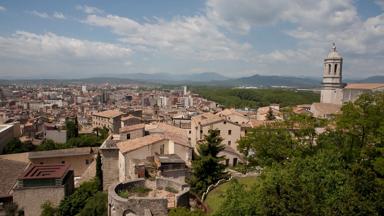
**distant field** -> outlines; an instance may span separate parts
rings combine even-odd
[[[255,108],[269,105],[273,103],[280,104],[281,107],[290,106],[301,104],[310,104],[314,102],[318,102],[320,99],[320,94],[309,91],[301,91],[285,89],[235,89],[229,88],[207,87],[194,87],[192,91],[209,100],[211,100],[223,105],[226,107],[241,108],[247,107],[250,108]]]
[[[224,200],[224,195],[226,191],[229,186],[229,182],[226,182],[217,187],[211,191],[209,193],[207,197],[204,202],[209,208],[210,212],[208,213],[212,214],[216,212],[219,209],[220,205]],[[247,187],[249,187],[255,182],[257,177],[253,176],[249,176],[251,177],[236,178],[238,179],[239,183],[243,184]]]

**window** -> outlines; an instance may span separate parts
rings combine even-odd
[[[65,161],[61,161],[62,164],[65,164]]]
[[[231,130],[228,130],[228,135],[231,135]]]
[[[45,164],[42,162],[40,162],[40,164]]]
[[[228,145],[231,145],[231,141],[228,141]]]
[[[163,143],[160,147],[160,154],[163,155],[164,153],[164,145]]]
[[[130,133],[127,134],[127,139],[130,139]]]
[[[337,69],[338,64],[335,64],[334,71],[335,76],[336,75]]]
[[[221,131],[219,129],[218,132],[219,136],[221,133]]]
[[[226,124],[228,122],[225,121],[222,123]]]
[[[237,164],[238,159],[237,158],[233,158],[233,166],[236,166]]]
[[[226,166],[229,166],[229,159],[226,159],[226,163],[225,161]]]
[[[328,74],[332,73],[331,72],[331,64],[328,64]]]
[[[191,130],[189,130],[189,134],[191,134]]]
[[[85,161],[86,166],[87,165],[89,164],[89,160],[87,158]]]

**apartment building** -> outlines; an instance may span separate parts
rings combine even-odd
[[[92,127],[94,128],[98,127],[101,128],[106,127],[113,133],[119,133],[119,129],[121,128],[121,116],[124,114],[118,110],[108,110],[106,111],[95,113],[92,116]]]

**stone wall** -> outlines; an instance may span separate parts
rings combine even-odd
[[[27,188],[15,189],[13,193],[13,201],[18,204],[18,207],[24,209],[25,216],[40,216],[41,212],[41,205],[49,200],[54,206],[58,206],[60,202],[65,196],[65,190],[63,186],[56,187],[45,187]]]
[[[109,186],[119,181],[119,174],[118,153],[119,153],[118,149],[110,148],[112,149],[104,148],[100,148],[101,153],[102,157],[102,161],[103,181],[103,186],[104,190],[108,190]]]
[[[124,183],[115,184],[109,187],[108,196],[108,216],[119,216],[124,215],[130,213],[136,215],[144,215],[146,211],[150,211],[153,216],[164,216],[168,214],[168,201],[167,197],[134,197],[124,198],[120,197],[117,193],[122,190],[125,190],[133,187],[144,186],[150,188],[162,188],[171,187],[179,191],[179,193],[175,194],[175,206],[180,207],[182,206],[187,207],[189,206],[189,189],[188,185],[167,179],[163,178],[158,178],[154,181],[151,181],[142,178],[138,179],[130,180]]]

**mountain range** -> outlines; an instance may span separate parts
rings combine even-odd
[[[79,79],[9,79],[0,80],[0,84],[5,84],[18,83],[26,85],[34,83],[47,84],[57,84],[80,83],[104,83],[127,84],[137,83],[140,84],[155,84],[178,85],[198,85],[219,86],[236,87],[240,86],[247,87],[281,87],[304,88],[313,88],[320,87],[321,83],[321,79],[306,77],[277,76],[273,75],[256,75],[238,78],[230,78],[214,72],[203,72],[205,73],[187,74],[180,75],[167,73],[157,73],[153,74],[137,73],[122,75],[123,74],[110,75],[103,77],[95,77]],[[365,82],[369,83],[376,82],[384,82],[384,76],[374,76],[359,80],[348,80],[348,82]]]

